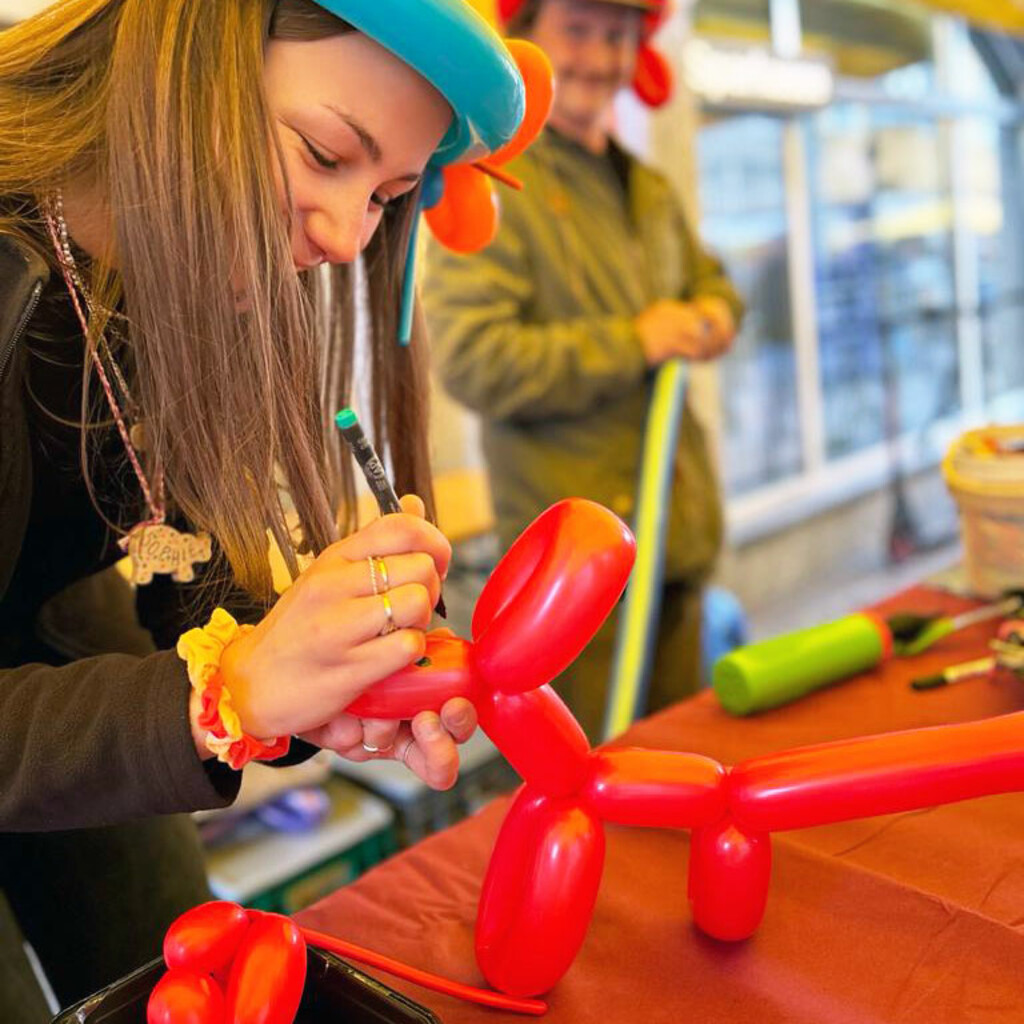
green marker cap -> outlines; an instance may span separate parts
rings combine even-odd
[[[351,408],[347,407],[336,413],[335,420],[336,425],[341,429],[346,429],[356,425],[358,422],[357,416]]]

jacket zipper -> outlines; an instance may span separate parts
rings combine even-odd
[[[37,281],[33,287],[32,291],[20,318],[4,349],[0,351],[0,382],[4,378],[8,364],[18,342],[25,331],[39,303],[43,290],[43,283]]]

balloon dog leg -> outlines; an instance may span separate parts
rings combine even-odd
[[[593,912],[604,864],[605,840],[601,822],[581,804],[569,799],[552,799],[528,787],[520,791],[503,824],[485,878],[479,906],[476,933],[477,960],[488,982],[498,990],[517,996],[533,995],[549,990],[569,968],[583,941]]]
[[[708,935],[722,940],[733,941],[748,938],[755,932],[762,919],[767,901],[771,863],[770,837],[765,833],[745,833],[726,817],[713,824],[694,829],[691,836],[688,893],[695,924]]]
[[[938,805],[987,795],[1024,789],[1024,712],[984,721],[901,732],[800,748],[746,761],[731,769],[727,781],[728,815],[716,824],[693,830],[689,889],[695,924],[713,937],[730,940],[746,938],[756,930],[764,911],[770,870],[769,831],[781,831]]]

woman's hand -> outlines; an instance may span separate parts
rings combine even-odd
[[[452,555],[450,545],[438,529],[424,519],[423,503],[414,496],[402,498],[402,513],[385,516],[325,550],[282,596],[273,609],[254,630],[232,642],[224,653],[220,667],[245,733],[262,738],[296,734],[358,760],[388,754],[402,760],[430,785],[443,789],[455,782],[458,760],[455,744],[469,738],[476,726],[475,710],[464,700],[449,701],[439,715],[426,711],[409,723],[362,721],[344,713],[344,709],[369,686],[419,659],[425,651],[425,633]],[[376,572],[371,574],[369,557],[376,559]]]
[[[453,698],[442,707],[440,716],[432,711],[421,712],[410,722],[359,719],[347,714],[339,715],[330,723],[301,737],[319,746],[331,749],[347,759],[358,762],[376,759],[392,759],[400,761],[433,788],[441,790],[450,788],[456,782],[459,763],[457,745],[469,739],[477,728],[477,714],[473,705],[465,698]]]

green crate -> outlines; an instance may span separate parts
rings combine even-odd
[[[211,889],[218,898],[232,900],[253,908],[292,914],[351,881],[398,849],[395,813],[385,801],[340,778],[332,778],[324,785],[331,799],[331,811],[323,822],[306,832],[292,833],[277,832],[249,817],[205,851]]]
[[[445,791],[432,790],[401,763],[386,759],[356,763],[338,757],[332,762],[333,770],[388,803],[395,816],[395,828],[399,845],[403,848],[472,814],[496,796],[513,790],[521,782],[513,769],[482,732],[478,731],[460,750],[461,769],[455,786]]]

